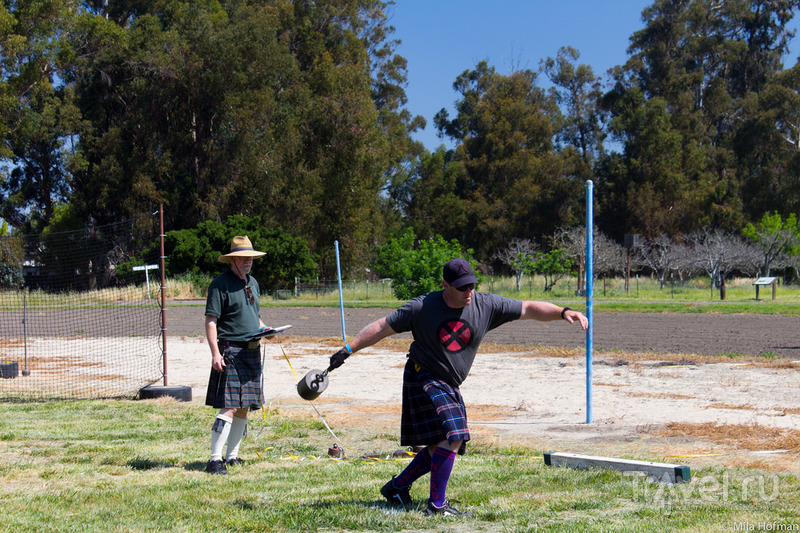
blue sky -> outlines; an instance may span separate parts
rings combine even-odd
[[[538,70],[540,61],[548,57],[555,57],[560,47],[571,46],[580,52],[579,62],[590,65],[596,75],[605,78],[605,71],[626,61],[630,35],[643,27],[641,11],[652,4],[650,0],[397,0],[387,11],[390,24],[397,28],[394,37],[402,40],[397,52],[408,60],[407,107],[412,114],[424,116],[428,123],[426,129],[414,136],[431,151],[444,142],[436,136],[432,118],[442,107],[447,108],[452,117],[457,94],[451,88],[458,75],[484,59],[502,75],[521,69]],[[800,52],[800,36],[790,42],[791,52],[785,66],[792,66]],[[796,28],[799,22],[795,19],[791,26]]]

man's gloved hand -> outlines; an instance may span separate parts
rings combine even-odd
[[[337,368],[343,365],[345,361],[350,355],[346,349],[344,347],[331,356],[329,368],[332,370]]]

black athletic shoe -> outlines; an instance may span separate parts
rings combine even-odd
[[[394,484],[395,475],[380,489],[380,492],[391,504],[410,505],[412,502],[409,491],[410,487],[396,488]]]
[[[205,472],[210,474],[225,475],[228,473],[225,463],[221,460],[211,460],[206,464]]]
[[[472,511],[461,511],[451,506],[448,500],[445,501],[442,507],[436,507],[429,499],[427,507],[423,513],[427,516],[455,516],[460,517],[462,516],[467,517],[472,516]]]
[[[226,459],[225,462],[228,466],[237,465],[244,465],[246,461],[238,457],[233,457],[235,458]]]

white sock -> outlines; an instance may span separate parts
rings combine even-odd
[[[211,461],[222,460],[222,450],[229,436],[232,425],[232,418],[219,414],[218,414],[212,427],[211,440]]]
[[[234,416],[233,419],[228,439],[228,444],[226,460],[230,460],[238,457],[239,449],[242,441],[246,433],[248,419],[242,417]]]

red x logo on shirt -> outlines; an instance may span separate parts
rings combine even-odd
[[[439,338],[442,345],[445,350],[451,352],[459,352],[465,349],[469,345],[472,336],[469,324],[463,321],[455,320],[441,325],[439,331]]]

